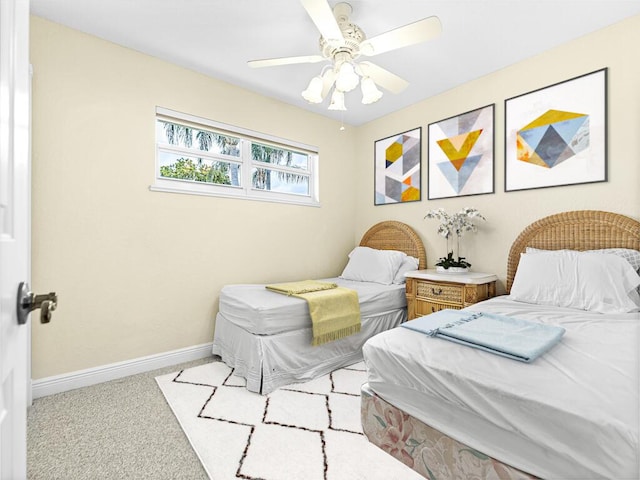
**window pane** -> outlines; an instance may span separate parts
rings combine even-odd
[[[308,155],[298,152],[275,147],[256,143],[251,144],[252,159],[256,161],[274,164],[299,169],[307,170],[309,161]]]
[[[227,185],[240,186],[240,165],[234,163],[195,158],[177,154],[159,151],[160,177],[209,183],[223,185]]]
[[[264,168],[252,168],[252,184],[254,188],[267,191],[305,195],[309,195],[309,177],[306,175],[300,175],[271,170]]]
[[[156,191],[164,191],[289,203],[303,205],[318,206],[317,176],[318,152],[316,147],[212,120],[157,107],[155,119],[155,183],[149,189]]]
[[[156,124],[156,134],[159,142],[187,148],[192,148],[213,153],[218,153],[238,157],[240,157],[239,138],[218,134],[207,130],[195,128],[175,123],[158,120]]]

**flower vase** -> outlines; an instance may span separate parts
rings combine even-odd
[[[469,269],[468,267],[452,267],[446,268],[441,266],[437,266],[435,270],[439,273],[452,274],[459,274],[466,273],[470,270]]]

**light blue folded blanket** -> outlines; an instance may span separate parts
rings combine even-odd
[[[558,343],[565,332],[564,328],[557,326],[538,323],[516,318],[486,313],[476,313],[447,309],[406,322],[400,326],[431,336],[435,336],[458,343],[524,362],[530,363]]]

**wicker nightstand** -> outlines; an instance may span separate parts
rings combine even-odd
[[[435,270],[417,270],[406,274],[406,294],[409,320],[444,309],[460,309],[478,302],[495,296],[497,276],[493,274],[474,272],[459,274],[440,273]]]

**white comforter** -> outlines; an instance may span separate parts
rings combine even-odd
[[[385,400],[453,438],[515,467],[544,478],[581,479],[595,478],[638,479],[639,372],[640,314],[603,315],[570,309],[526,304],[499,297],[475,305],[468,309],[516,316],[520,318],[563,326],[567,331],[561,342],[530,365],[401,328],[396,328],[373,337],[363,347],[370,387]]]
[[[311,323],[307,301],[302,299],[273,292],[266,289],[264,285],[252,284],[230,285],[223,287],[220,296],[219,311],[227,320],[253,334],[262,335],[271,335],[308,328]],[[363,318],[369,316],[391,312],[406,306],[405,285],[384,285],[376,283],[346,280],[339,278],[330,278],[321,280],[334,283],[342,287],[357,291],[360,304],[360,311]]]

